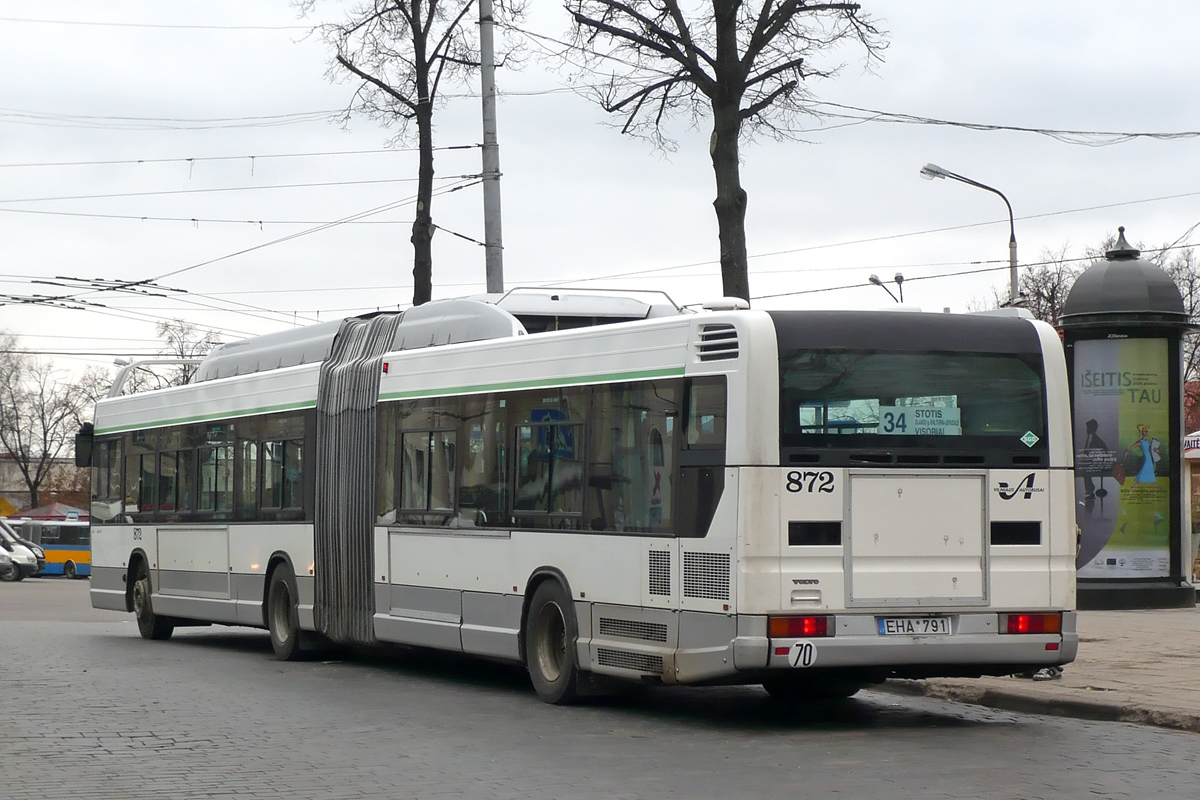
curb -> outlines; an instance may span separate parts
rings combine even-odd
[[[871,687],[875,690],[896,695],[921,696],[1019,713],[1057,716],[1091,721],[1120,722],[1152,726],[1195,733],[1200,733],[1200,716],[1191,714],[1100,701],[1069,698],[1041,698],[1013,692],[962,684],[936,683],[926,680],[888,679],[885,683]]]

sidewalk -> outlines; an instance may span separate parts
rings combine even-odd
[[[1200,608],[1127,611],[1080,611],[1078,617],[1080,644],[1076,661],[1065,666],[1061,679],[1041,682],[1012,677],[967,679],[890,680],[879,689],[900,694],[921,695],[1025,713],[1046,714],[1107,721],[1120,721],[1160,726],[1200,733]]]

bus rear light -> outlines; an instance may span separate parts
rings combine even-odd
[[[1001,628],[1004,633],[1013,634],[1033,634],[1062,633],[1062,613],[1051,613],[1049,614],[1012,614],[1002,615],[1002,621]]]
[[[832,618],[827,616],[788,616],[784,617],[769,617],[768,622],[769,637],[778,639],[789,638],[803,638],[826,637],[831,636],[833,631]]]

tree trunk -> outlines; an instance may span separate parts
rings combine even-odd
[[[416,212],[410,241],[414,248],[414,288],[413,305],[417,306],[430,301],[432,293],[432,256],[431,241],[434,230],[431,214],[434,168],[432,120],[433,108],[430,92],[430,73],[432,65],[427,56],[427,31],[417,29],[425,18],[424,0],[411,0],[412,38],[417,96],[415,119],[418,130],[419,161]]]
[[[40,491],[41,481],[39,478],[35,483],[34,479],[26,469],[22,468],[23,477],[28,490],[31,504],[29,508],[36,508],[40,507]]]
[[[717,217],[720,243],[720,258],[724,297],[741,297],[749,302],[748,265],[745,226],[747,195],[741,186],[738,150],[739,109],[735,105],[732,109],[714,110],[715,121],[711,145],[711,155],[716,182],[717,194],[714,204]]]
[[[414,282],[413,306],[421,305],[431,300],[432,290],[432,254],[431,241],[434,229],[431,214],[431,204],[434,172],[432,134],[432,107],[427,101],[419,105],[416,117],[419,135],[419,162],[416,210],[411,239],[414,250],[413,274]]]
[[[716,91],[711,98],[714,118],[710,149],[716,184],[717,194],[714,204],[718,222],[723,293],[727,297],[739,297],[749,301],[748,266],[745,227],[747,196],[740,183],[739,136],[741,123],[740,110],[744,81],[739,62],[736,11],[739,3],[728,0],[714,0],[714,19],[716,27]]]

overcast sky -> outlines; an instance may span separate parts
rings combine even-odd
[[[342,17],[342,3],[319,2],[314,16],[301,20],[287,0],[111,0],[107,2],[0,0],[0,68],[5,76],[0,129],[0,295],[69,294],[104,306],[80,309],[0,304],[0,324],[33,351],[100,354],[52,357],[68,371],[155,349],[154,322],[179,317],[231,339],[382,308],[404,308],[412,301],[411,202],[356,223],[324,226],[413,196],[416,154],[384,147],[392,132],[361,118],[342,128],[330,116],[346,105],[354,86],[326,79],[327,50],[306,29]],[[757,307],[876,308],[892,302],[867,276],[904,274],[904,299],[924,309],[964,311],[1008,290],[1008,216],[1000,197],[961,183],[918,178],[927,161],[1001,190],[1012,203],[1022,265],[1065,247],[1076,258],[1124,225],[1130,240],[1150,246],[1196,242],[1200,211],[1200,139],[1087,137],[1082,145],[1036,133],[830,118],[812,120],[800,142],[759,141],[743,148],[752,292]],[[891,42],[883,62],[867,72],[853,48],[832,54],[842,73],[809,88],[823,102],[918,118],[1050,130],[1167,133],[1200,132],[1200,60],[1194,56],[1200,5],[1174,0],[1147,5],[1101,1],[863,0]],[[531,61],[523,71],[498,73],[506,287],[545,285],[665,290],[679,303],[696,303],[721,294],[708,131],[671,126],[680,148],[667,156],[610,128],[601,110],[563,88],[564,78]],[[434,198],[434,294],[447,298],[484,291],[484,249],[447,231],[482,241],[482,191],[473,186]],[[471,145],[481,141],[477,88],[464,85],[437,117],[436,146]],[[117,281],[157,278],[161,296],[87,293],[37,282],[63,277]],[[479,149],[439,151],[436,162],[439,186],[448,188],[480,170]],[[536,12],[523,27],[561,38],[567,19],[554,0],[533,0]]]

